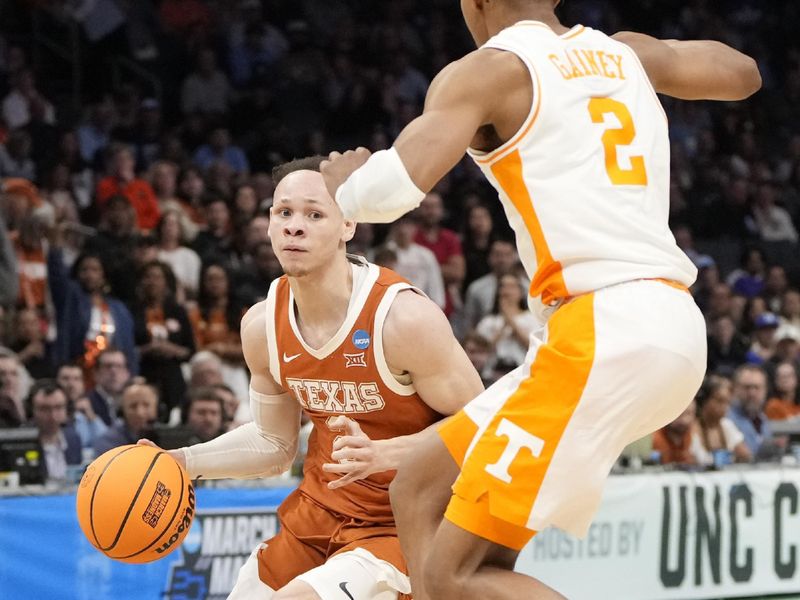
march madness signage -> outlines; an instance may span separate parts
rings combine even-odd
[[[278,520],[274,509],[228,509],[224,510],[199,510],[189,533],[175,556],[180,558],[170,566],[167,584],[163,597],[168,600],[224,600],[232,589],[241,567],[252,552],[261,542],[274,536],[278,529]]]
[[[795,593],[800,591],[800,469],[776,469],[766,470],[736,470],[705,474],[665,473],[612,477],[608,483],[601,508],[585,539],[577,540],[557,530],[547,530],[537,535],[520,555],[517,570],[534,576],[551,585],[572,600],[610,598],[617,600],[666,600],[741,597],[765,594]]]

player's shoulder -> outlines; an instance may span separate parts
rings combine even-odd
[[[257,329],[265,334],[266,330],[267,313],[266,306],[268,301],[264,300],[255,304],[248,309],[242,318],[241,322],[241,326],[242,337],[246,334],[252,335]]]
[[[385,341],[392,344],[411,345],[426,344],[444,335],[452,337],[452,330],[444,314],[438,306],[426,296],[412,289],[407,289],[399,292],[393,300],[385,320],[383,336]]]
[[[528,70],[524,63],[516,54],[498,48],[482,47],[471,52],[459,59],[450,63],[441,70],[432,83],[432,88],[457,86],[469,89],[474,88],[484,89],[491,92],[493,87],[498,85],[509,86],[518,85],[521,77],[523,82],[528,78]]]

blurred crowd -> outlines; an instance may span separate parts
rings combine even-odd
[[[0,9],[0,427],[37,426],[52,479],[111,447],[148,435],[165,445],[210,439],[248,419],[247,382],[237,325],[245,309],[265,297],[270,282],[282,273],[267,236],[272,190],[271,167],[293,158],[363,145],[374,151],[387,147],[404,125],[421,112],[429,81],[444,65],[473,48],[454,0],[398,0],[384,4],[363,0],[85,0],[15,0]],[[693,404],[677,421],[626,451],[623,461],[705,465],[775,459],[793,448],[790,437],[772,434],[771,423],[798,416],[797,377],[800,355],[800,47],[790,25],[800,19],[800,6],[790,0],[729,0],[723,9],[709,0],[614,0],[568,0],[560,10],[566,24],[579,22],[611,32],[630,28],[666,38],[722,39],[758,59],[765,89],[742,104],[665,101],[672,141],[671,224],[678,242],[700,270],[693,293],[709,322],[709,376]],[[440,305],[487,386],[523,361],[534,322],[526,309],[527,281],[499,204],[477,169],[465,160],[408,216],[389,226],[360,225],[348,250],[401,273]],[[65,26],[78,33],[78,62],[66,68],[38,39],[58,39]],[[123,58],[150,76],[113,76],[112,60]],[[74,102],[77,63],[81,68],[80,104]]]

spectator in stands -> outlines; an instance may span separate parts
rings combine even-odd
[[[249,164],[246,156],[241,148],[232,144],[229,130],[224,127],[216,127],[211,133],[207,144],[202,145],[195,154],[193,162],[205,172],[213,165],[221,163],[228,166],[236,178],[240,180],[249,174]]]
[[[24,130],[14,130],[8,136],[4,144],[0,144],[0,177],[22,178],[33,181],[37,180],[37,171],[36,166],[32,158],[33,144],[30,134]]]
[[[94,388],[89,392],[88,396],[92,409],[108,427],[118,418],[121,402],[121,395],[131,376],[125,354],[114,347],[103,350],[98,356],[93,370]]]
[[[204,212],[207,229],[199,232],[193,243],[193,248],[203,261],[214,260],[227,260],[232,251],[230,211],[226,201],[219,195],[210,195],[204,202]]]
[[[203,350],[196,353],[189,361],[190,369],[190,377],[189,384],[191,388],[198,387],[211,386],[223,384],[222,360],[217,355],[210,351]]]
[[[733,318],[733,293],[730,286],[725,283],[719,283],[714,285],[709,294],[707,304],[705,310],[705,314],[707,323],[711,323],[720,318],[726,316]]]
[[[227,114],[231,97],[230,85],[225,74],[217,68],[217,60],[214,51],[208,47],[200,50],[197,59],[197,68],[184,80],[181,91],[181,110],[186,115],[193,113],[201,113],[207,115],[222,115]]]
[[[29,398],[31,421],[39,430],[39,439],[43,447],[48,480],[65,480],[67,476],[67,465],[79,465],[82,461],[82,446],[80,438],[74,427],[68,421],[68,402],[66,394],[54,380],[44,380],[34,385]]]
[[[786,209],[776,204],[777,189],[775,184],[771,181],[764,181],[758,187],[755,196],[752,210],[761,240],[768,242],[791,242],[796,243],[798,239],[798,234]]]
[[[224,410],[223,429],[226,431],[233,429],[249,421],[249,407],[244,407],[232,389],[225,384],[217,384],[212,386],[217,395],[222,401]]]
[[[45,330],[48,321],[43,321],[38,311],[34,308],[24,308],[17,311],[15,318],[14,341],[10,349],[17,353],[18,358],[33,379],[51,378],[55,376],[55,365],[52,354],[52,349],[45,339]]]
[[[445,305],[445,294],[444,283],[441,270],[434,254],[429,249],[414,242],[417,227],[411,214],[407,214],[391,224],[386,247],[395,252],[397,256],[396,271],[424,292],[433,301],[443,309]]]
[[[94,446],[94,453],[98,456],[111,449],[125,444],[134,444],[143,437],[148,437],[150,431],[157,418],[158,397],[157,392],[152,386],[138,382],[127,386],[122,393],[121,402],[121,409],[122,417],[103,435],[96,440]]]
[[[775,334],[776,339],[780,340],[788,337],[796,341],[800,342],[800,292],[794,289],[790,289],[783,294],[780,305],[779,327]]]
[[[201,171],[197,168],[192,166],[188,166],[181,171],[179,179],[178,192],[178,198],[184,211],[196,225],[201,226],[206,225],[204,210],[205,212],[204,203],[206,196],[206,185]]]
[[[749,344],[747,338],[737,331],[734,321],[729,315],[723,315],[714,320],[709,326],[708,347],[708,372],[721,372],[732,374],[736,367],[745,362],[749,348]]]
[[[769,312],[781,313],[782,299],[785,293],[789,290],[789,286],[785,268],[781,265],[773,264],[768,267],[764,290],[762,294],[767,302]]]
[[[470,285],[466,293],[464,310],[467,327],[474,328],[482,318],[490,313],[496,297],[498,282],[502,275],[512,272],[518,260],[517,252],[512,242],[498,239],[492,242],[489,253],[489,264],[491,272],[476,280]]]
[[[115,108],[113,100],[110,95],[105,95],[102,99],[91,106],[88,121],[78,127],[76,134],[82,160],[86,163],[92,165],[102,165],[102,154],[108,146],[111,140],[111,133],[115,124]]]
[[[692,232],[689,226],[682,224],[673,228],[673,233],[677,244],[695,265],[698,269],[708,264],[708,262],[713,260],[709,255],[700,253],[694,246],[694,241]]]
[[[192,389],[188,395],[185,411],[186,416],[185,423],[197,437],[200,442],[205,442],[217,437],[224,432],[225,411],[222,398],[213,387],[201,387]]]
[[[734,374],[733,400],[728,416],[744,435],[744,440],[752,455],[757,458],[767,456],[772,450],[772,432],[767,416],[763,413],[767,397],[767,377],[765,371],[759,366],[746,364],[737,368]]]
[[[233,201],[233,222],[235,227],[247,227],[254,219],[258,218],[260,203],[253,186],[248,183],[237,186],[235,191]]]
[[[119,300],[107,294],[105,272],[100,257],[92,254],[82,254],[73,264],[71,275],[67,273],[60,248],[55,244],[50,250],[48,257],[48,275],[57,318],[57,331],[56,358],[58,362],[79,362],[88,372],[92,367],[100,352],[113,344],[125,354],[127,362],[133,373],[138,373],[138,360],[135,353],[133,322],[129,309]]]
[[[177,186],[178,168],[176,164],[167,160],[158,160],[151,165],[149,177],[158,202],[162,217],[168,211],[176,212],[179,217],[182,241],[191,242],[197,234],[199,227],[193,220],[190,211],[186,210],[183,201],[177,197]]]
[[[201,283],[197,309],[190,314],[198,349],[211,351],[222,359],[224,363],[240,366],[244,363],[239,332],[239,325],[243,312],[243,307],[237,302],[229,281],[228,273],[221,264],[212,262],[204,265],[201,274]]]
[[[106,209],[106,204],[112,196],[123,195],[129,200],[136,214],[136,221],[139,228],[146,231],[155,227],[161,214],[154,190],[147,181],[137,177],[134,170],[135,164],[135,158],[130,148],[122,144],[114,144],[109,148],[107,159],[109,175],[98,182],[96,193],[96,201],[101,213]]]
[[[499,277],[494,304],[491,313],[483,318],[476,327],[476,332],[492,344],[493,350],[490,366],[496,375],[502,375],[523,363],[527,351],[530,335],[537,324],[536,317],[527,308],[527,295],[518,276],[512,273],[508,273]]]
[[[83,448],[92,448],[95,440],[106,431],[108,427],[96,413],[89,398],[85,393],[84,374],[79,365],[65,364],[59,367],[56,377],[56,381],[66,394],[75,429],[80,437]]]
[[[139,300],[134,311],[135,336],[140,355],[140,373],[147,381],[158,389],[162,401],[159,410],[161,420],[166,421],[172,408],[181,404],[187,391],[181,368],[182,363],[188,360],[195,351],[193,331],[185,309],[175,301],[176,280],[168,265],[155,261],[143,266],[139,282]]]
[[[54,107],[40,92],[37,88],[34,74],[32,70],[26,68],[19,71],[12,82],[13,88],[3,100],[2,105],[2,113],[3,119],[9,129],[18,129],[24,127],[33,119],[37,117],[41,120],[52,125],[56,123]]]
[[[696,407],[694,401],[675,420],[653,433],[652,444],[653,450],[659,452],[661,464],[669,464],[692,465],[696,464],[696,459],[692,450],[693,431],[696,421]]]
[[[434,254],[440,267],[445,287],[446,299],[444,310],[448,317],[463,304],[461,293],[466,268],[460,240],[456,232],[442,226],[445,216],[442,196],[437,192],[433,191],[427,194],[415,213],[417,220],[417,228],[414,238],[415,243],[427,248]]]
[[[18,306],[34,309],[45,315],[49,295],[46,262],[44,251],[43,239],[45,235],[46,226],[42,219],[34,214],[30,214],[22,219],[14,244],[17,260],[19,295],[17,301]]]
[[[800,413],[800,407],[797,403],[798,397],[798,378],[797,367],[791,362],[782,362],[775,368],[773,394],[766,404],[764,411],[769,420],[783,420],[797,417]]]
[[[27,420],[27,413],[24,402],[30,382],[30,378],[16,354],[6,349],[0,353],[0,396],[10,400],[11,406],[5,405],[5,409],[13,420],[20,424]]]
[[[273,280],[282,274],[282,269],[276,257],[270,241],[261,241],[253,248],[252,262],[241,269],[236,279],[236,295],[243,306],[250,306],[266,298],[269,286]]]
[[[493,354],[493,346],[491,342],[481,335],[473,331],[467,334],[462,343],[464,349],[470,361],[476,370],[481,376],[482,382],[486,388],[496,380],[491,367],[491,361]]]
[[[741,263],[741,268],[736,270],[728,276],[727,282],[731,287],[733,292],[740,294],[748,298],[758,296],[763,291],[765,284],[765,279],[766,270],[764,256],[760,249],[751,247],[744,252]]]
[[[201,260],[196,252],[183,244],[186,240],[180,214],[174,210],[168,210],[163,213],[156,230],[156,237],[158,244],[158,259],[170,266],[178,283],[177,299],[196,298],[199,286],[199,279],[201,267]]]
[[[695,439],[692,447],[696,463],[707,466],[714,465],[721,466],[730,462],[750,462],[753,456],[744,441],[744,436],[735,424],[727,416],[730,406],[732,387],[730,379],[717,375],[711,375],[706,377],[695,398],[697,410],[697,418],[694,430]],[[721,460],[715,461],[715,454],[719,450],[727,455]]]
[[[748,363],[763,364],[771,360],[776,350],[777,341],[775,334],[780,322],[775,314],[768,312],[764,312],[756,317],[754,324],[753,341],[747,356]]]
[[[491,212],[487,206],[478,200],[475,204],[468,209],[462,235],[463,241],[462,246],[465,259],[465,278],[463,284],[465,293],[471,283],[490,272],[489,261],[489,255],[493,232],[493,220]]]

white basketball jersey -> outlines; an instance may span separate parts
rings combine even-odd
[[[516,239],[521,259],[531,281],[530,296],[546,303],[635,279],[664,278],[689,286],[695,281],[696,268],[678,247],[668,226],[670,161],[667,120],[662,107],[634,51],[598,31],[580,25],[560,36],[540,22],[522,21],[500,32],[483,46],[513,52],[528,66],[533,84],[533,105],[523,126],[509,141],[488,154],[470,149],[469,153],[498,192]]]

